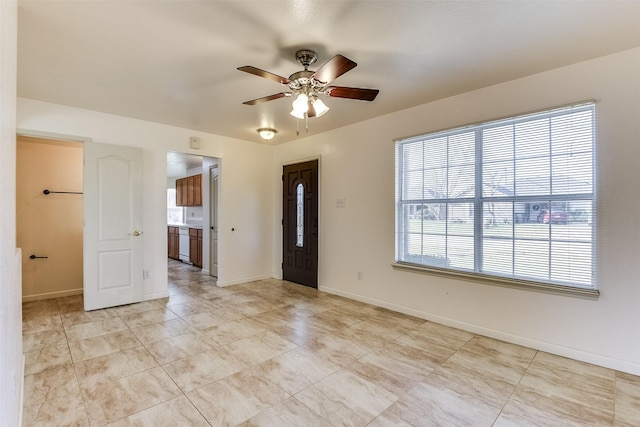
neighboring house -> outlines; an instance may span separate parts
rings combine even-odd
[[[510,202],[502,203],[498,202],[488,204],[488,208],[484,215],[484,224],[529,223],[541,222],[543,213],[550,209],[560,211],[582,222],[590,222],[592,219],[585,217],[586,213],[581,202],[564,201],[560,202],[552,202],[540,200],[514,202],[512,207]],[[534,197],[538,195],[551,194],[549,176],[535,176],[527,178],[516,179],[514,193],[514,182],[497,183],[487,182],[483,183],[483,194],[488,197],[512,197],[516,194]],[[472,222],[474,213],[472,208],[467,204],[452,204],[447,207],[445,204],[434,203],[424,204],[417,203],[408,210],[409,217],[433,220],[448,218],[451,222]],[[574,191],[581,192],[590,192],[591,186],[589,181],[579,181],[571,177],[555,176],[554,182],[558,188],[554,191],[559,192],[564,188],[570,188]],[[442,191],[424,188],[424,199],[433,199],[444,198]],[[473,200],[473,189],[465,188],[456,193],[456,198]]]
[[[496,203],[492,222],[499,223],[511,222],[512,218],[517,223],[526,223],[541,222],[541,215],[544,211],[553,210],[561,211],[572,217],[578,218],[582,221],[588,221],[581,215],[585,213],[581,202],[564,201],[560,202],[550,202],[542,200],[515,202],[512,213],[510,207]],[[512,197],[516,194],[523,196],[531,196],[551,194],[549,176],[536,176],[532,177],[516,179],[514,192],[514,182],[504,185],[493,185],[485,183],[485,194],[494,197],[506,196]],[[561,193],[564,188],[571,189],[576,192],[591,192],[591,183],[586,181],[579,181],[571,177],[563,176],[554,176],[554,193]]]

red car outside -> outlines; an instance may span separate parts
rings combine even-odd
[[[568,218],[567,214],[563,211],[559,210],[551,210],[549,213],[549,210],[542,210],[538,216],[538,222],[546,224],[568,224]]]

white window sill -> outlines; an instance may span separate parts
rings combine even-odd
[[[417,273],[428,274],[452,278],[462,278],[479,283],[525,290],[532,291],[597,300],[600,294],[599,290],[560,285],[537,282],[476,273],[472,272],[465,272],[411,264],[396,262],[391,265],[395,269]]]

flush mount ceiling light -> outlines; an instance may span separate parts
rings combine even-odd
[[[306,49],[296,52],[296,59],[305,69],[294,73],[287,78],[250,66],[239,67],[238,70],[272,80],[288,87],[291,91],[279,93],[245,102],[242,104],[253,105],[285,97],[294,97],[291,114],[298,119],[307,119],[311,117],[320,117],[330,109],[319,99],[319,95],[368,101],[373,101],[380,91],[376,89],[371,89],[335,86],[327,86],[331,82],[358,65],[355,62],[341,55],[336,55],[322,66],[316,72],[308,70],[309,66],[317,61],[317,53],[311,50]]]
[[[277,130],[270,128],[259,128],[261,129],[257,129],[257,131],[259,135],[263,140],[268,141],[274,138],[276,133],[277,133]]]

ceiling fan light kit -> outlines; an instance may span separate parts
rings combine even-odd
[[[329,109],[319,97],[319,95],[368,101],[373,101],[380,91],[375,89],[327,86],[334,80],[357,66],[355,62],[341,55],[336,55],[314,72],[307,68],[318,60],[317,53],[311,50],[305,49],[296,52],[296,59],[305,69],[294,73],[287,78],[250,66],[239,67],[238,70],[275,81],[289,88],[290,92],[283,92],[244,102],[245,105],[254,105],[285,97],[294,97],[290,114],[297,119],[302,119],[306,121],[311,117],[319,117],[326,113]]]
[[[305,119],[306,112],[302,112],[295,109],[295,106],[294,109],[289,114],[297,119]]]
[[[322,100],[316,97],[317,98],[312,99],[311,103],[315,112],[315,117],[319,117],[326,113],[330,108],[326,106]]]
[[[309,108],[309,100],[308,96],[304,93],[300,93],[293,102],[292,104],[293,110],[292,112],[294,112],[298,114],[303,114],[308,112]]]

